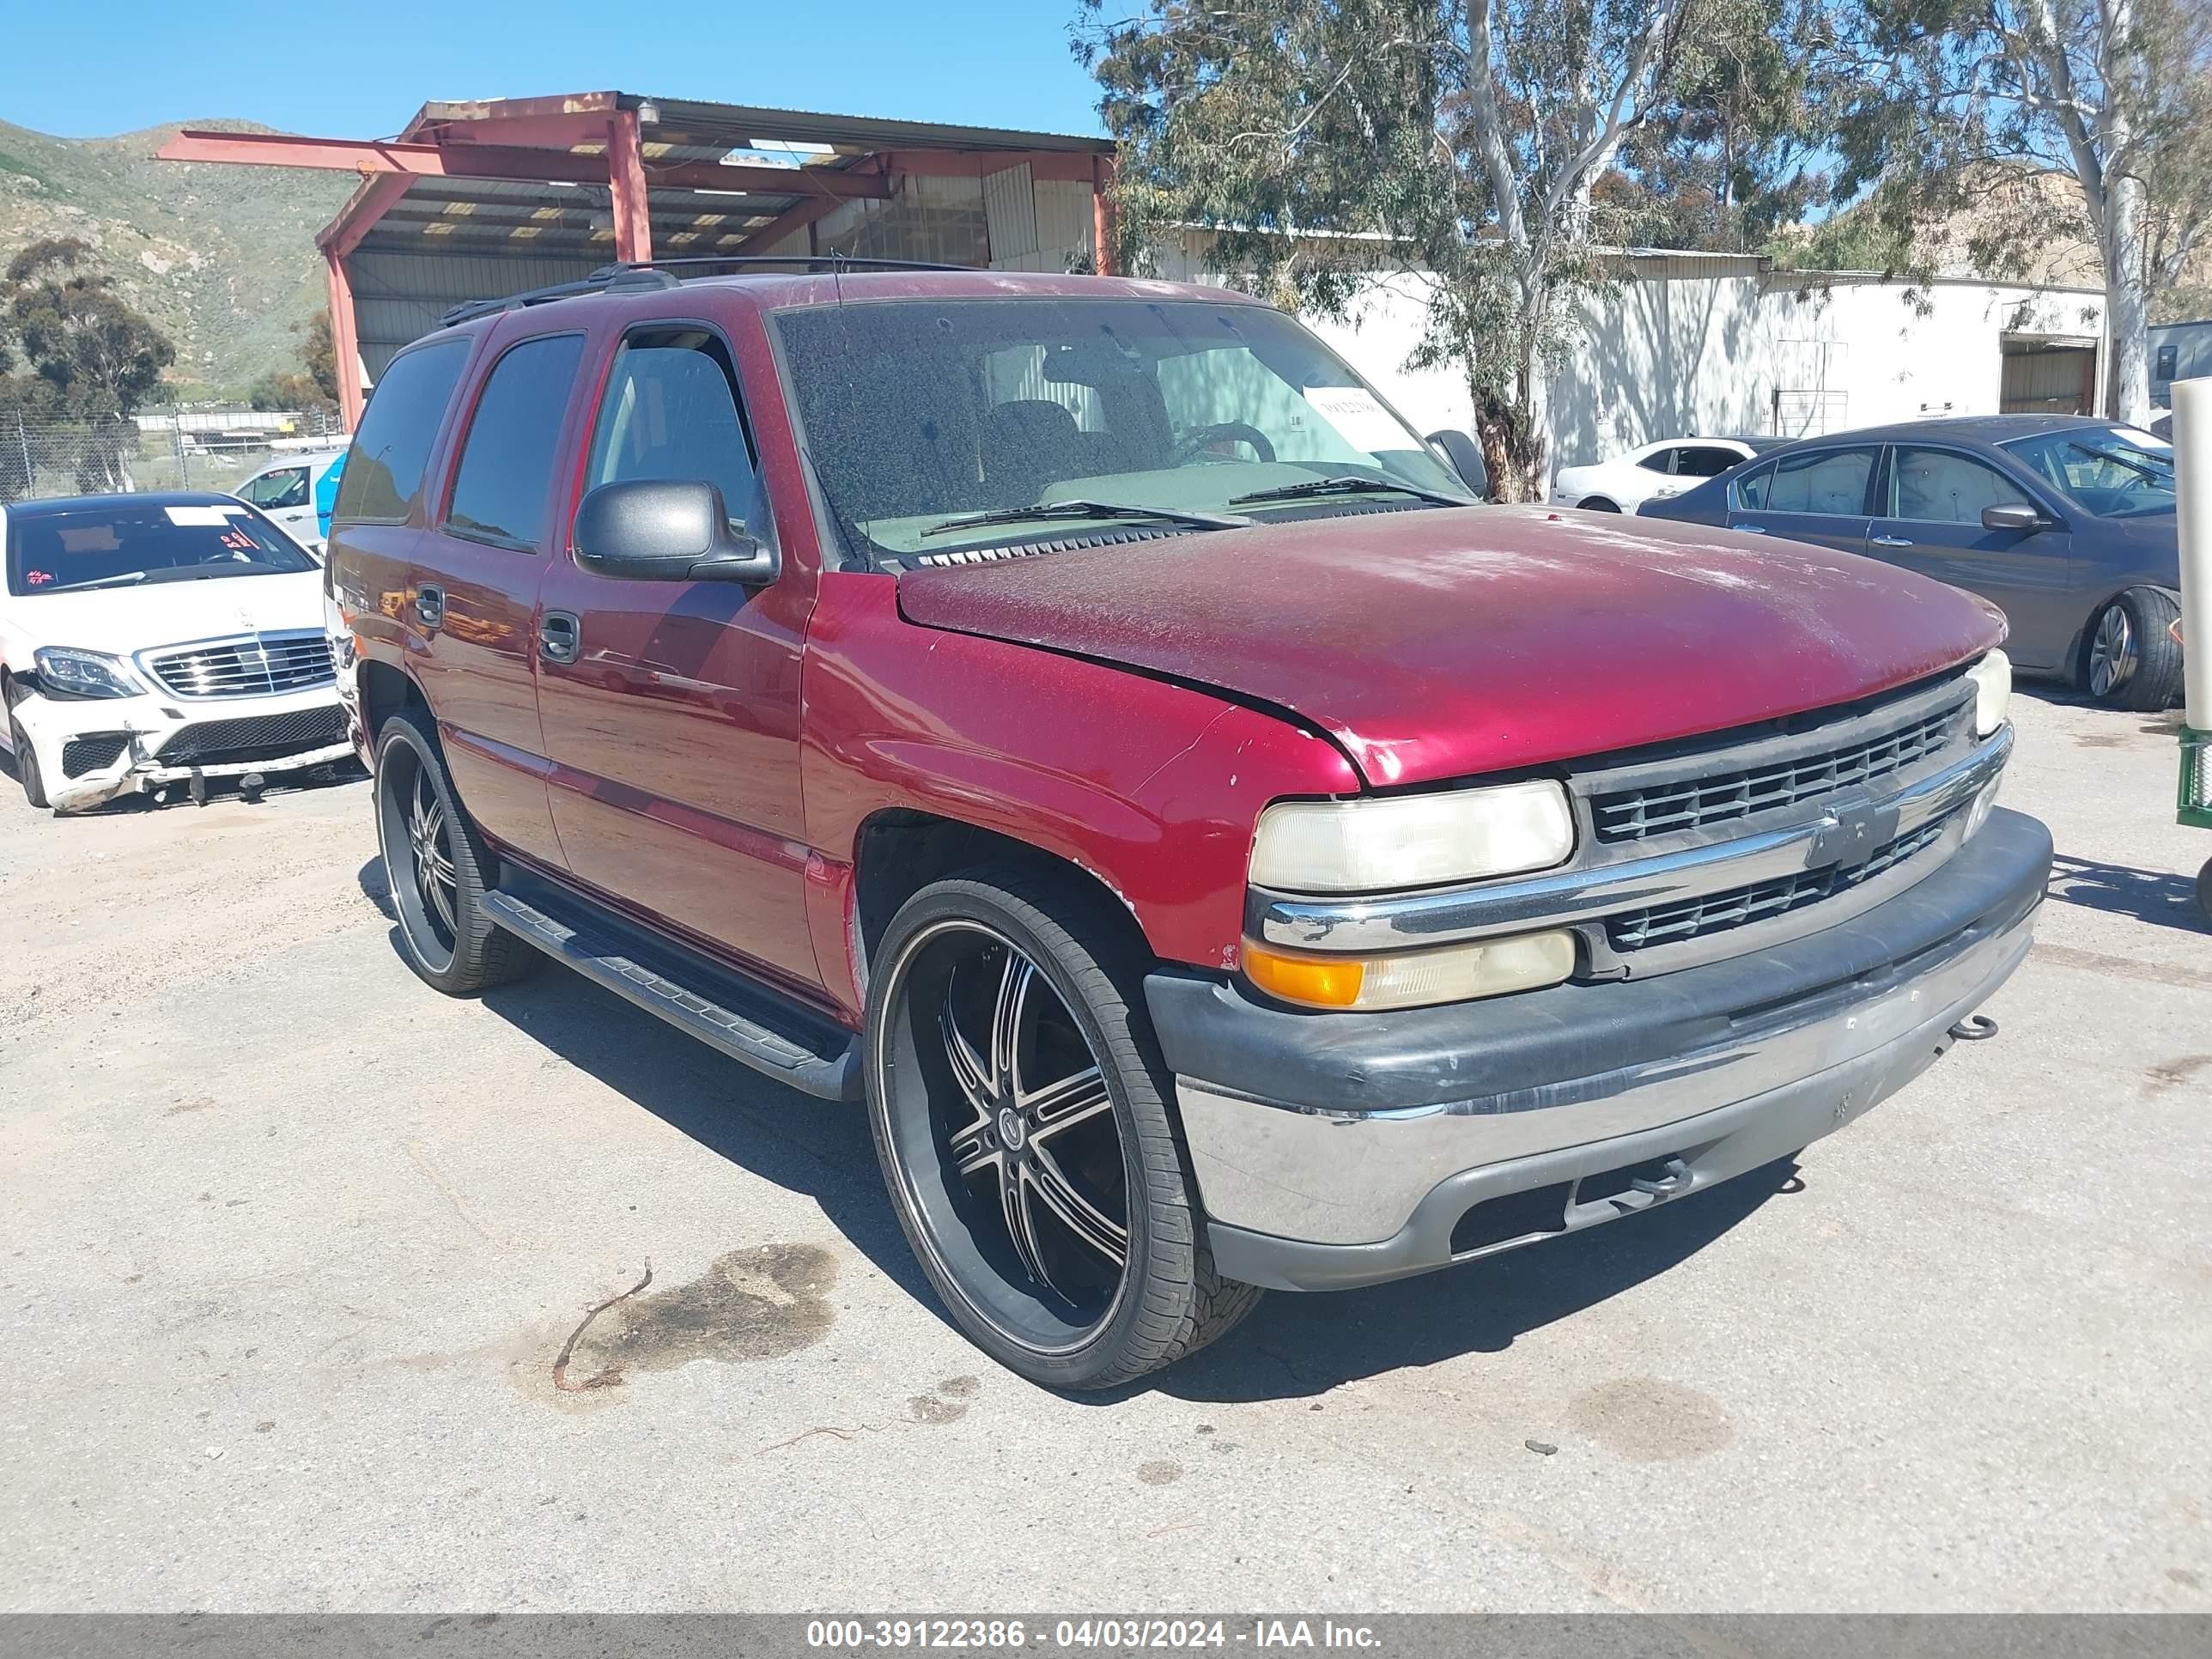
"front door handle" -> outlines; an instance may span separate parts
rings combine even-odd
[[[580,647],[580,620],[572,613],[548,611],[541,619],[539,626],[539,647],[541,657],[548,662],[564,665],[574,663],[579,654]]]
[[[426,630],[434,630],[441,625],[445,610],[445,598],[441,587],[434,584],[424,583],[418,586],[415,605],[419,621]]]
[[[1915,544],[1911,539],[1887,535],[1878,535],[1869,538],[1869,545],[1886,547],[1909,547]]]
[[[1729,528],[1735,532],[1753,534],[1767,534],[1765,526],[1746,522],[1730,524]]]

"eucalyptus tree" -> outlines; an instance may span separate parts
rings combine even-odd
[[[1918,227],[1974,208],[1993,192],[2003,193],[2002,209],[1975,216],[1974,262],[2001,274],[2020,268],[2070,224],[2087,227],[2104,266],[2115,414],[2136,423],[2149,418],[2148,327],[2156,290],[2179,282],[2212,234],[2212,9],[2201,0],[1838,0],[1826,46],[1842,94],[1835,106],[1840,197],[1857,199],[1905,249]],[[2063,181],[2065,195],[2039,198],[2017,185],[2040,176]]]
[[[1123,258],[1133,261],[1176,227],[1205,227],[1223,268],[1273,295],[1325,313],[1346,311],[1380,270],[1413,272],[1428,306],[1419,363],[1457,365],[1467,374],[1492,478],[1508,498],[1540,497],[1552,460],[1545,380],[1574,343],[1577,300],[1619,280],[1620,245],[1652,226],[1689,220],[1694,239],[1730,246],[1800,206],[1816,141],[1806,131],[1808,54],[1792,44],[1814,0],[1082,0],[1074,40],[1101,86],[1101,114],[1122,148],[1116,186]]]

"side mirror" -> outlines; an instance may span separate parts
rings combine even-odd
[[[1981,523],[1984,529],[1995,532],[2032,532],[2045,526],[2049,522],[2037,508],[2026,503],[2008,503],[1985,507],[1981,512]]]
[[[720,489],[705,481],[634,480],[605,483],[587,493],[577,512],[572,538],[578,565],[602,576],[644,580],[729,580],[756,586],[773,581],[781,569],[777,550],[732,526]]]
[[[1479,501],[1489,499],[1490,483],[1480,445],[1467,433],[1455,429],[1444,429],[1429,434],[1428,441],[1443,453],[1464,485]]]

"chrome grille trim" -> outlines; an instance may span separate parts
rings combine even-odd
[[[139,652],[135,661],[160,688],[177,697],[196,701],[286,694],[331,684],[335,677],[329,644],[320,629],[247,634]]]
[[[1831,797],[1829,811],[1781,827],[1528,877],[1496,879],[1448,889],[1364,898],[1309,899],[1254,890],[1248,895],[1246,931],[1263,943],[1298,949],[1367,953],[1479,939],[1550,927],[1587,927],[1586,939],[1604,939],[1604,929],[1588,926],[1623,912],[1656,909],[1851,862],[1852,837],[1876,825],[1885,844],[1953,814],[2001,775],[2014,741],[2009,725],[1953,761],[1881,796]],[[1656,972],[1753,947],[1747,927],[1737,935],[1652,948],[1649,963],[1632,965],[1628,954],[1589,963],[1594,971]],[[1762,943],[1779,925],[1803,933],[1841,918],[1844,897],[1756,925]],[[1942,860],[1917,857],[1861,885],[1858,891],[1888,890],[1894,877],[1923,874]],[[1963,839],[1964,814],[1958,835],[1937,838],[1952,848]]]
[[[1783,915],[1847,891],[1896,867],[1936,843],[1949,818],[1934,818],[1879,847],[1865,863],[1853,866],[1832,865],[1666,905],[1607,916],[1603,926],[1613,952],[1626,953],[1704,938]]]
[[[1955,705],[1913,719],[1899,727],[1808,754],[1729,770],[1725,753],[1713,757],[1723,769],[1621,791],[1590,793],[1589,805],[1595,839],[1602,842],[1638,842],[1806,804],[1846,789],[1867,787],[1893,777],[1942,752],[1964,734],[1966,711]]]

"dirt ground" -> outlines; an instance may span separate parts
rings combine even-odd
[[[0,784],[0,1606],[9,1609],[1125,1609],[2212,1608],[2212,938],[2188,896],[2212,839],[2172,825],[2173,724],[2024,695],[2007,803],[2048,820],[2062,854],[2033,957],[1990,1008],[2004,1025],[1801,1160],[1657,1212],[1480,1265],[1361,1293],[1274,1298],[1219,1348],[1121,1395],[1067,1401],[996,1370],[939,1314],[888,1213],[861,1116],[786,1094],[557,970],[472,1003],[438,999],[397,957],[363,785],[55,821]],[[644,1283],[574,1341],[585,1311]]]

